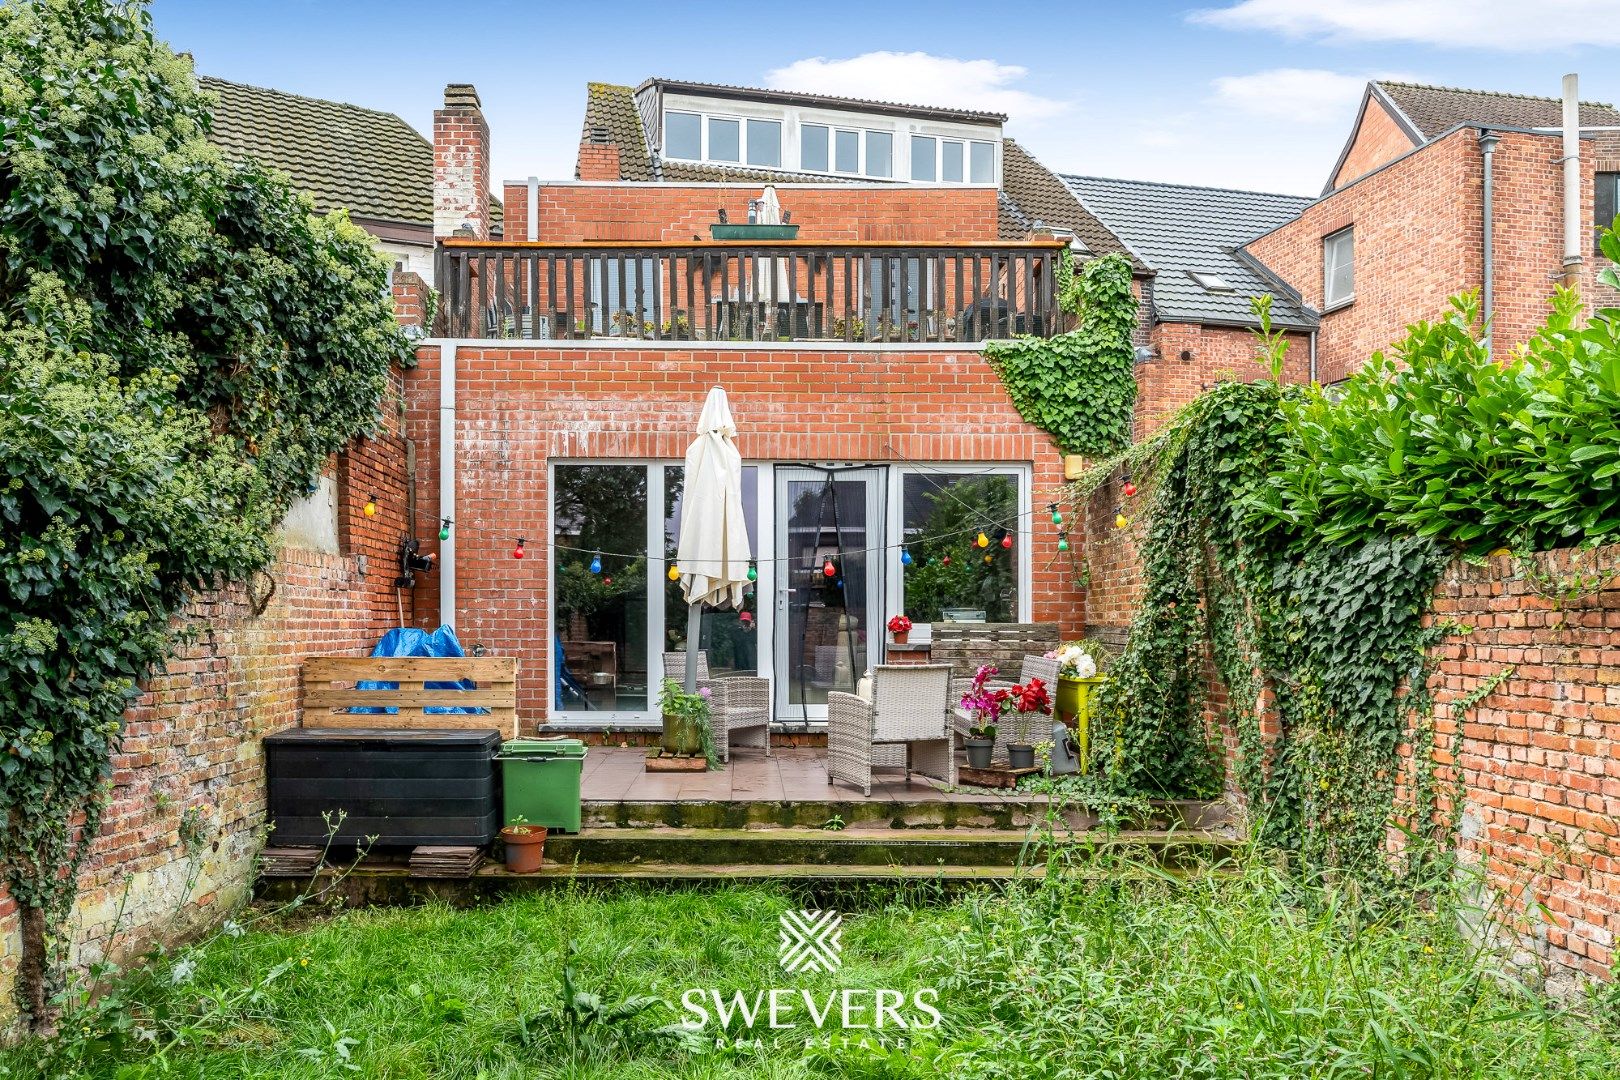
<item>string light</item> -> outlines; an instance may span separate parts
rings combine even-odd
[[[975,542],[980,549],[988,547],[990,542],[988,536],[982,531],[980,531]]]
[[[611,576],[604,576],[603,580],[604,586],[612,586],[612,580]]]
[[[364,506],[363,511],[365,516],[370,517],[375,516],[377,509],[376,495],[371,494]]]
[[[900,558],[901,566],[909,566],[913,564],[914,560],[912,556],[907,548],[902,548]]]
[[[824,576],[831,578],[835,577],[837,573],[837,569],[831,560],[827,560],[822,569]]]
[[[1115,527],[1118,529],[1124,529],[1129,523],[1129,519],[1123,513],[1121,509],[1116,508]]]
[[[589,566],[589,572],[594,575],[602,573],[602,563],[599,555],[594,555]]]
[[[948,555],[944,555],[942,558],[942,565],[950,565],[951,561],[951,557]]]
[[[679,568],[676,565],[672,564],[667,572],[667,577],[669,581],[674,582],[678,581],[681,575]]]
[[[989,554],[985,554],[983,557],[983,561],[986,565],[993,563],[993,555]]]
[[[1054,525],[1061,525],[1063,522],[1063,515],[1057,508],[1057,504],[1052,504],[1051,520]]]
[[[512,553],[513,559],[522,560],[525,556],[525,549],[526,539],[520,536],[516,541],[516,545]]]
[[[1124,483],[1122,489],[1123,494],[1127,497],[1131,497],[1135,495],[1137,491],[1137,487],[1127,473],[1124,479]]]
[[[1057,546],[1057,550],[1060,552],[1066,552],[1070,550],[1070,546],[1065,534],[1061,534]]]
[[[1014,541],[1011,533],[1008,533],[1002,538],[1001,545],[1003,549],[1011,549],[1014,545]]]
[[[452,522],[451,518],[445,517],[442,522],[438,535],[439,541],[448,541],[450,537],[450,529]]]
[[[756,565],[751,561],[747,571],[747,579],[751,582],[757,581],[758,573]]]

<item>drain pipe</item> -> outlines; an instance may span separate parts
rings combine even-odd
[[[439,428],[439,505],[441,518],[450,518],[452,523],[449,538],[441,542],[439,563],[440,595],[439,621],[441,625],[455,626],[456,596],[456,540],[460,527],[456,520],[456,458],[455,454],[456,376],[456,345],[447,343],[440,346]]]
[[[1309,334],[1309,382],[1313,385],[1318,384],[1318,364],[1317,353],[1318,331],[1313,329]]]
[[[1577,287],[1583,262],[1583,249],[1581,223],[1581,192],[1580,129],[1578,74],[1570,73],[1563,76],[1563,153],[1564,253],[1562,271],[1563,284],[1568,288]]]
[[[1478,140],[1483,159],[1482,222],[1482,311],[1485,329],[1484,343],[1487,357],[1491,357],[1493,344],[1492,318],[1494,310],[1494,191],[1493,172],[1494,154],[1501,137],[1488,129],[1481,129]]]

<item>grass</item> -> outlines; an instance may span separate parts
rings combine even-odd
[[[928,890],[872,895],[846,917],[841,971],[790,976],[776,964],[777,915],[798,903],[786,890],[742,886],[686,891],[550,892],[477,909],[365,910],[279,921],[160,960],[117,981],[99,1003],[69,1015],[63,1041],[0,1053],[0,1074],[19,1079],[50,1075],[315,1078],[878,1077],[1602,1077],[1620,1075],[1620,1033],[1609,996],[1562,1008],[1506,979],[1460,935],[1448,903],[1395,906],[1372,918],[1329,889],[1304,888],[1257,859],[1235,874],[1169,879],[1142,865],[1120,865],[1114,872],[944,898]],[[935,988],[943,1023],[885,1048],[807,1044],[806,1028],[766,1035],[757,1045],[716,1050],[712,1026],[699,1040],[673,1031],[683,990],[692,986],[753,993],[753,989]],[[564,965],[573,970],[569,1003],[560,998]]]

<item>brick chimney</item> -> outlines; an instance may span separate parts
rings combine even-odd
[[[436,239],[451,236],[464,227],[469,227],[476,238],[488,239],[490,235],[490,135],[476,88],[470,84],[448,84],[444,91],[444,107],[434,112],[434,234]]]
[[[576,170],[576,179],[617,181],[621,179],[620,147],[612,140],[611,132],[601,127],[592,127],[586,133],[579,148]]]

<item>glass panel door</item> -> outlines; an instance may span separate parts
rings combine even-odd
[[[827,692],[834,690],[851,692],[868,667],[881,661],[885,635],[882,623],[885,476],[882,467],[825,469],[801,466],[776,467],[776,542],[775,701],[779,723],[825,722]]]

